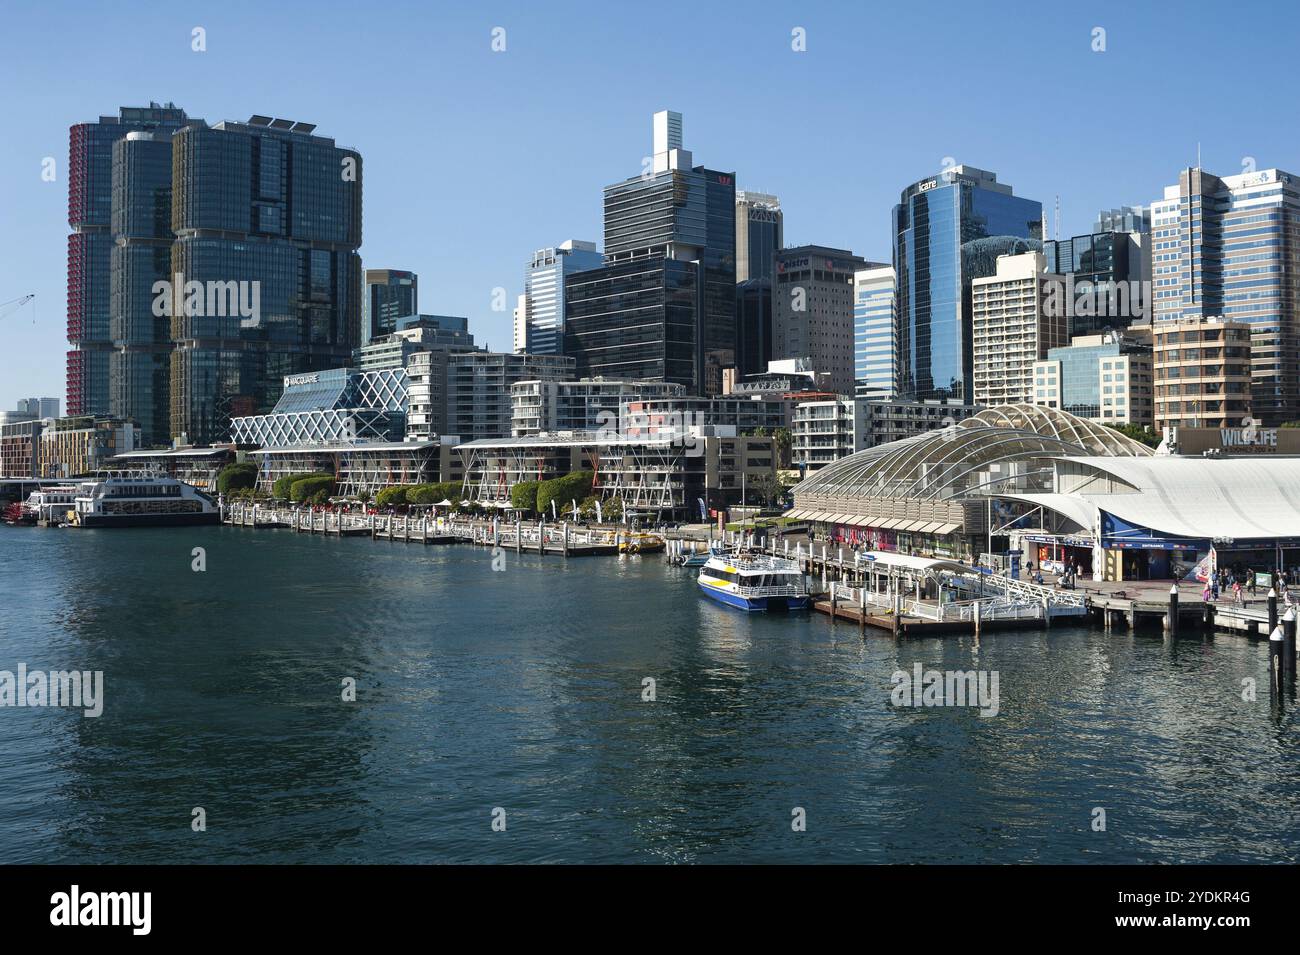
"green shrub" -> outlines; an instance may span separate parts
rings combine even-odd
[[[272,490],[274,498],[289,499],[292,486],[296,481],[314,477],[334,477],[320,472],[301,472],[284,476],[275,480]]]
[[[571,508],[571,501],[582,501],[591,494],[594,475],[591,471],[577,471],[562,477],[541,482],[538,488],[535,507],[537,512],[548,518],[551,516],[551,502],[555,500],[557,513]]]
[[[258,466],[252,462],[239,462],[229,464],[220,471],[217,478],[217,492],[228,495],[235,491],[249,489],[255,487],[259,471]]]
[[[375,505],[380,508],[401,506],[408,503],[407,496],[413,486],[409,485],[395,485],[381,489],[375,499]]]
[[[313,475],[294,482],[290,488],[289,499],[294,502],[326,503],[335,490],[335,481],[333,477],[328,475]]]
[[[541,482],[535,481],[525,481],[517,484],[510,490],[510,502],[513,507],[523,512],[523,516],[530,516],[537,512],[538,493]]]

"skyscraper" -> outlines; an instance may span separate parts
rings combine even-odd
[[[894,267],[896,271],[901,393],[916,399],[956,399],[970,404],[972,368],[970,289],[974,263],[982,261],[990,275],[995,268],[995,251],[963,248],[982,239],[1001,237],[1041,240],[1041,203],[1014,196],[1010,186],[997,182],[996,173],[960,165],[906,187],[893,211]],[[998,248],[1002,253],[1024,249]]]
[[[773,275],[773,258],[783,246],[783,215],[778,198],[772,195],[748,191],[736,191],[736,279],[738,283],[753,279],[771,279]]]
[[[198,445],[225,438],[231,417],[270,412],[279,397],[286,376],[346,366],[360,335],[362,287],[360,262],[362,190],[361,155],[313,133],[313,125],[254,115],[247,123],[231,122],[187,127],[173,139],[173,274],[184,284],[185,298],[172,306],[171,433]]]
[[[155,283],[171,281],[172,132],[131,132],[113,145],[111,233],[110,332],[114,348],[110,358],[110,414],[131,419],[139,426],[142,446],[165,445],[170,441],[170,355],[172,350],[171,323],[166,311],[154,307],[158,296]]]
[[[876,400],[891,400],[898,395],[899,359],[895,297],[895,273],[893,267],[886,266],[859,270],[854,274],[854,341],[855,397]]]
[[[557,246],[538,250],[532,255],[525,277],[526,340],[525,347],[528,354],[561,354],[563,350],[565,303],[565,277],[584,270],[600,267],[604,261],[594,242],[569,239]]]
[[[113,236],[112,228],[114,144],[131,132],[156,132],[165,135],[190,122],[183,110],[171,104],[150,103],[148,107],[121,107],[118,116],[100,116],[97,122],[75,124],[69,129],[68,206],[69,235],[67,253],[67,337],[72,347],[66,358],[66,408],[68,415],[109,414],[111,405],[110,368],[114,346],[110,326],[110,304]]]
[[[418,314],[418,276],[410,271],[391,269],[366,269],[364,273],[364,285],[362,334],[363,344],[382,336],[391,334],[398,330],[398,319]]]
[[[1047,271],[1064,277],[1073,282],[1071,335],[1092,335],[1111,330],[1122,331],[1132,324],[1149,322],[1150,236],[1139,232],[1108,230],[1043,243]]]
[[[605,266],[567,277],[564,353],[575,357],[581,378],[599,375],[678,381],[694,393],[719,394],[722,388],[722,368],[735,365],[736,325],[735,212],[734,175],[692,165],[691,153],[683,149],[681,114],[663,111],[654,115],[654,153],[646,173],[605,188]]]
[[[827,373],[830,386],[837,394],[851,395],[854,391],[854,273],[874,265],[849,251],[814,245],[806,245],[782,250],[776,254],[773,299],[773,360],[809,358],[815,371]]]
[[[1270,169],[1220,178],[1196,168],[1182,171],[1177,184],[1165,188],[1163,199],[1151,205],[1154,327],[1166,321],[1221,317],[1228,322],[1249,322],[1251,333],[1251,413],[1269,426],[1300,419],[1300,180],[1282,170]],[[1162,383],[1157,370],[1157,420],[1162,417],[1161,401],[1177,383]],[[1180,408],[1164,404],[1165,418],[1176,419]],[[1231,424],[1240,424],[1231,411],[1226,416]],[[1167,335],[1159,341],[1174,343]]]

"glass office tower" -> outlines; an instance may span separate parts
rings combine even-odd
[[[172,348],[170,318],[155,307],[156,283],[170,280],[171,249],[174,236],[171,229],[172,137],[170,133],[131,132],[113,145],[111,236],[110,331],[114,347],[110,360],[110,414],[134,420],[139,427],[142,446],[165,445],[170,442],[170,355]]]
[[[173,273],[205,296],[203,308],[172,308],[171,433],[199,445],[226,438],[231,417],[270,412],[279,397],[284,377],[347,365],[358,342],[361,317],[361,156],[313,133],[314,125],[254,115],[248,122],[186,127],[173,141]],[[239,309],[221,306],[232,291],[239,294]]]
[[[72,347],[66,357],[66,410],[68,415],[111,413],[111,358],[114,348],[110,325],[110,303],[113,237],[112,233],[114,144],[132,132],[156,132],[168,134],[191,122],[183,110],[171,104],[150,103],[148,107],[122,107],[117,116],[100,116],[97,122],[76,124],[69,128],[68,220],[71,231],[67,248],[67,338]]]
[[[400,319],[418,314],[418,276],[411,271],[391,269],[366,269],[364,273],[364,284],[362,334],[362,344],[398,331]]]
[[[1300,178],[1277,168],[1223,177],[1215,176],[1197,167],[1183,170],[1176,185],[1166,186],[1163,198],[1151,205],[1154,323],[1217,317],[1251,324],[1252,415],[1271,427],[1300,419]],[[1156,398],[1178,395],[1176,382],[1159,385]]]
[[[576,358],[579,368],[637,368],[648,362],[662,367],[665,380],[683,383],[694,394],[721,394],[723,368],[735,366],[736,328],[735,197],[734,175],[692,165],[691,153],[681,148],[681,115],[664,110],[654,116],[654,153],[647,174],[605,188],[605,266],[566,277],[565,353]],[[640,374],[618,372],[621,377],[648,377]]]
[[[970,404],[973,360],[971,338],[970,282],[973,277],[964,266],[963,245],[986,238],[1000,236],[1041,239],[1041,203],[1014,196],[1011,187],[997,182],[995,174],[969,166],[958,166],[907,187],[893,211],[894,263],[897,285],[900,393],[915,399],[951,399]]]
[[[565,297],[565,277],[584,270],[601,267],[604,260],[593,242],[569,239],[557,246],[538,250],[533,254],[525,275],[525,316],[526,328],[525,349],[528,354],[562,354],[564,339]]]
[[[753,279],[773,279],[773,258],[783,246],[783,215],[778,198],[772,195],[747,191],[736,191],[736,279],[738,284]]]

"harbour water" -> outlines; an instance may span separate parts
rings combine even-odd
[[[1295,712],[1269,702],[1266,645],[1240,636],[1194,634],[1170,643],[1158,631],[1105,633],[1091,626],[986,634],[977,649],[968,637],[893,639],[816,615],[746,616],[697,597],[693,571],[667,566],[660,556],[570,559],[517,555],[457,546],[421,546],[219,527],[165,530],[0,530],[0,669],[103,671],[103,716],[68,709],[0,707],[0,862],[1150,862],[1294,862],[1300,859],[1300,773]],[[1000,712],[987,719],[970,707],[896,708],[889,700],[892,674],[924,669],[997,671]],[[1246,679],[1258,681],[1257,702],[1242,700]],[[342,701],[344,679],[356,680],[356,702]],[[194,571],[194,547],[205,549],[206,571]],[[504,810],[505,831],[493,831],[494,809]],[[795,808],[803,809],[806,830],[792,828]],[[207,831],[191,828],[201,806]]]

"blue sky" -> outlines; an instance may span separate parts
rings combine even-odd
[[[64,396],[67,127],[128,106],[170,100],[211,123],[258,113],[316,123],[318,133],[359,149],[365,159],[363,264],[412,269],[420,274],[421,311],[468,315],[479,343],[509,349],[510,313],[492,311],[492,289],[504,286],[512,304],[531,251],[570,238],[601,240],[601,188],[640,171],[658,108],[683,112],[685,145],[700,164],[736,172],[739,187],[777,193],[784,204],[787,244],[818,242],[888,261],[890,209],[904,186],[939,169],[945,157],[992,170],[1022,194],[1051,206],[1060,194],[1062,236],[1088,229],[1101,208],[1152,201],[1202,149],[1203,167],[1221,174],[1240,173],[1244,160],[1300,171],[1300,129],[1284,101],[1297,31],[1231,15],[1208,3],[912,4],[725,2],[550,3],[128,3],[6,3],[0,13],[0,67],[5,79],[0,163],[0,302],[35,291],[39,308],[0,320],[0,408],[30,394]],[[41,160],[57,158],[57,182],[41,181]],[[207,52],[191,51],[191,30],[206,29]],[[806,29],[807,52],[791,51],[793,28]],[[505,28],[506,52],[491,51],[491,30]],[[1106,52],[1092,51],[1094,27],[1106,29]]]

